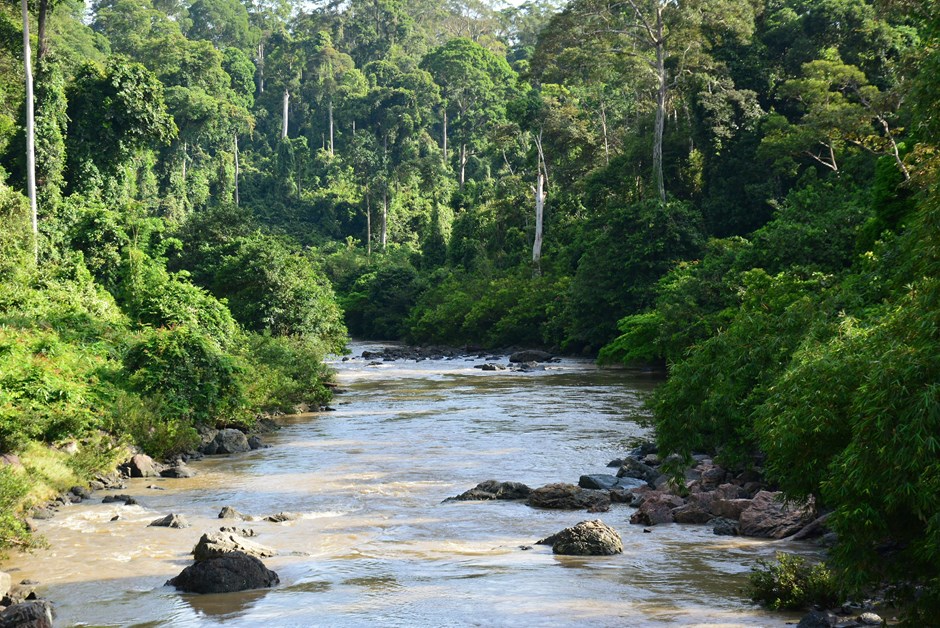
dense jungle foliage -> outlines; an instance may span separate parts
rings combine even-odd
[[[19,453],[31,478],[43,475],[38,446],[79,442],[79,453],[63,458],[79,476],[103,465],[117,438],[162,456],[190,448],[200,425],[249,425],[258,411],[324,399],[322,353],[342,349],[347,331],[357,337],[496,347],[526,345],[597,356],[606,363],[665,365],[670,377],[650,402],[663,451],[714,453],[726,466],[759,466],[792,498],[816,497],[840,538],[829,562],[844,590],[888,584],[908,605],[912,623],[940,614],[940,89],[940,16],[931,0],[571,0],[534,0],[508,7],[477,0],[351,0],[341,3],[217,0],[37,0],[30,7],[35,90],[38,236],[33,237],[27,200],[23,24],[18,4],[0,4],[0,357],[0,453]],[[13,467],[0,467],[0,546],[21,543],[24,531],[10,514],[28,502],[29,488]]]

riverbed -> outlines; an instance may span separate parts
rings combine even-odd
[[[534,487],[557,481],[576,483],[581,474],[610,472],[606,462],[623,454],[633,440],[648,436],[642,400],[659,382],[649,374],[601,370],[588,361],[565,359],[534,372],[481,371],[482,358],[468,356],[455,359],[371,363],[360,358],[332,360],[342,392],[333,402],[334,411],[281,417],[282,429],[265,437],[270,448],[192,462],[197,478],[130,480],[126,490],[140,505],[101,504],[105,490],[37,525],[50,547],[3,563],[15,580],[32,579],[57,608],[57,625],[130,626],[610,626],[782,626],[796,617],[761,611],[739,594],[753,563],[780,550],[813,553],[812,546],[714,535],[708,526],[669,524],[645,529],[628,523],[632,509],[619,503],[601,514],[536,510],[517,502],[443,502],[484,480],[519,481]],[[189,553],[201,534],[224,524],[216,516],[224,505],[261,517],[283,511],[301,514],[299,519],[280,523],[256,521],[239,524],[257,531],[254,540],[279,552],[264,563],[279,574],[281,582],[275,589],[227,595],[183,595],[163,584],[191,562]],[[611,557],[559,557],[533,542],[584,519],[601,519],[623,536],[624,554]],[[170,513],[183,514],[194,526],[187,529],[148,528],[150,521]],[[352,345],[353,357],[377,345]]]

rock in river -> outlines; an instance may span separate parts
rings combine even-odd
[[[543,362],[551,360],[553,356],[549,353],[537,350],[524,350],[511,354],[508,360],[512,363]]]
[[[45,600],[35,600],[11,605],[0,613],[0,628],[53,628],[53,612],[50,603]]]
[[[501,482],[494,480],[488,480],[478,484],[477,486],[455,497],[451,498],[445,501],[501,500],[519,500],[526,499],[530,494],[532,489],[524,484],[516,482]]]
[[[780,539],[795,533],[815,520],[815,508],[812,502],[803,505],[790,502],[781,501],[782,493],[776,492],[760,491],[754,498],[746,509],[741,513],[739,521],[739,534],[749,536]]]
[[[235,552],[240,552],[251,556],[260,558],[274,556],[276,552],[269,548],[232,533],[227,533],[221,532],[207,532],[200,538],[193,550],[194,557],[197,561],[201,561]]]
[[[553,553],[565,555],[594,556],[611,555],[623,552],[623,545],[620,535],[612,528],[599,520],[592,520],[582,522],[538,542],[538,544],[551,545]]]
[[[219,431],[212,440],[202,447],[200,451],[208,455],[221,454],[231,454],[251,451],[247,436],[242,431],[232,428],[227,428]]]
[[[529,506],[540,508],[574,510],[589,509],[604,509],[610,507],[610,498],[607,492],[580,488],[571,484],[561,483],[554,483],[533,490],[528,499]]]
[[[241,552],[232,552],[199,561],[183,570],[179,575],[166,582],[181,591],[195,593],[223,593],[270,587],[279,583],[279,576],[268,568],[257,558]]]
[[[184,516],[176,514],[169,514],[150,523],[148,527],[165,527],[178,529],[191,527],[191,524],[186,520]]]

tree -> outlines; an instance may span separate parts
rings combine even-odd
[[[38,242],[38,213],[36,193],[35,144],[33,85],[31,51],[29,33],[29,14],[26,0],[22,0],[23,40],[23,52],[26,93],[26,147],[27,169],[27,190],[30,203],[31,219],[34,244],[34,257],[37,264],[39,255]]]

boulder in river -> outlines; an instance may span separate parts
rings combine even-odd
[[[218,518],[222,519],[250,520],[250,516],[245,515],[234,508],[229,506],[224,506],[218,514]]]
[[[34,600],[11,605],[0,613],[0,628],[52,628],[54,615],[51,604],[45,600]]]
[[[551,545],[553,553],[564,555],[595,556],[611,555],[623,552],[623,545],[620,535],[611,527],[599,520],[581,522],[547,538],[537,542],[536,544]]]
[[[182,591],[194,593],[224,593],[271,587],[279,583],[279,576],[268,568],[257,558],[242,552],[232,552],[198,561],[185,569],[177,576],[166,583]]]
[[[200,449],[201,452],[209,455],[220,454],[232,454],[250,451],[251,448],[246,435],[240,430],[233,428],[220,429],[214,438]]]
[[[188,528],[192,526],[182,515],[174,514],[169,514],[150,523],[148,527],[165,527],[177,529]]]
[[[236,534],[221,532],[206,532],[199,540],[193,550],[194,560],[201,561],[235,552],[239,552],[259,558],[274,556],[276,552],[274,550],[249,540]]]
[[[263,518],[264,521],[279,523],[287,521],[292,521],[301,518],[302,515],[299,513],[285,512],[280,512]]]
[[[661,474],[650,466],[632,458],[625,458],[622,465],[617,473],[617,477],[622,478],[634,478],[643,480],[651,487],[655,485]]]
[[[657,524],[673,522],[673,510],[684,505],[682,498],[664,492],[653,492],[648,494],[630,518],[630,523],[648,526]]]
[[[159,477],[159,466],[151,457],[144,454],[136,454],[121,466],[121,470],[128,476],[133,478],[150,477]]]
[[[181,462],[173,466],[165,469],[160,472],[161,477],[170,478],[190,478],[195,476],[197,474],[189,466],[182,462]]]
[[[839,617],[829,611],[821,610],[812,610],[800,620],[796,628],[830,628],[837,625],[839,621]]]
[[[451,498],[445,501],[502,500],[520,500],[528,498],[532,489],[526,485],[518,482],[500,482],[496,480],[488,480],[478,484],[477,486],[455,497]]]
[[[754,498],[746,509],[741,513],[739,521],[739,531],[741,535],[758,537],[779,539],[794,534],[815,520],[816,516],[814,503],[800,504],[793,502],[781,501],[782,493],[778,492],[760,491]]]
[[[137,500],[129,495],[123,494],[115,494],[106,496],[102,499],[102,503],[121,503],[124,505],[138,505]]]
[[[551,509],[577,510],[588,509],[601,510],[609,508],[611,501],[609,495],[604,491],[585,489],[568,483],[555,483],[534,489],[529,496],[528,503],[531,507]]]
[[[514,363],[546,362],[552,359],[552,354],[538,350],[523,350],[511,354],[509,358],[509,362]]]

